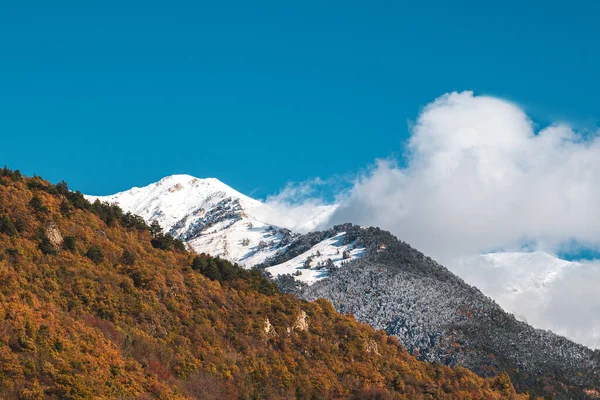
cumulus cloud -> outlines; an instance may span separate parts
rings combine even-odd
[[[492,251],[544,251],[554,254],[582,244],[600,249],[600,139],[597,132],[583,135],[565,124],[555,124],[539,129],[519,106],[501,99],[462,92],[443,95],[424,108],[412,126],[402,167],[392,159],[380,160],[356,177],[350,189],[339,194],[336,207],[328,207],[318,194],[325,182],[319,179],[299,184],[291,184],[266,202],[281,215],[282,226],[299,226],[297,221],[311,220],[301,231],[312,230],[317,222],[322,229],[337,223],[351,222],[365,226],[377,226],[387,230],[445,265],[499,303],[504,308],[537,327],[551,330],[592,347],[600,347],[600,297],[596,296],[600,281],[600,261],[572,263],[558,273],[552,269],[564,262],[548,256],[519,262],[506,258],[504,264],[488,264],[483,257],[472,256]],[[472,262],[462,262],[468,256]]]
[[[550,270],[534,271],[528,263],[489,268],[483,263],[459,263],[463,257],[492,251],[513,250],[543,250],[553,254],[575,244],[598,248],[600,240],[600,139],[597,132],[583,136],[567,125],[557,124],[538,129],[521,108],[505,100],[464,92],[446,94],[425,107],[412,126],[403,166],[392,160],[381,160],[357,177],[352,188],[340,198],[340,205],[323,226],[344,222],[381,227],[441,262],[500,303],[503,307],[538,327],[552,330],[593,347],[600,347],[600,301],[596,295],[600,279],[600,262],[573,263],[554,280],[541,288],[535,285],[535,279],[554,276]],[[523,273],[534,282],[533,286],[512,290],[523,283]]]
[[[537,131],[533,123],[519,107],[507,101],[487,96],[476,96],[471,92],[445,94],[424,108],[411,128],[411,136],[407,144],[406,167],[389,160],[380,160],[370,169],[359,177],[329,222],[334,223],[349,221],[363,225],[375,225],[391,231],[401,239],[443,262],[447,262],[461,256],[502,248],[518,248],[524,243],[549,250],[567,241],[600,242],[600,141],[596,134],[585,138],[566,125],[553,125]]]

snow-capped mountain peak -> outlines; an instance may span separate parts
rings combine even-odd
[[[215,178],[198,178],[188,175],[182,174],[169,176],[142,188],[134,188],[108,196],[87,196],[90,201],[99,200],[118,205],[125,210],[141,216],[147,221],[158,221],[165,231],[188,242],[196,251],[209,253],[215,256],[221,256],[243,264],[247,264],[260,262],[269,255],[268,247],[273,247],[280,242],[286,232],[278,227],[259,219],[258,215],[268,215],[268,206],[237,191]]]
[[[189,175],[181,174],[166,177],[156,182],[141,188],[135,187],[126,191],[107,196],[87,196],[90,201],[97,199],[118,205],[123,209],[139,215],[148,221],[157,220],[165,230],[170,231],[183,218],[191,214],[210,209],[226,199],[236,199],[244,209],[250,209],[259,207],[263,204],[246,196],[233,189],[215,178],[200,179]]]
[[[91,201],[98,200],[118,205],[124,210],[139,215],[148,222],[158,221],[165,231],[186,241],[194,250],[225,258],[249,267],[259,264],[285,248],[297,235],[289,229],[294,227],[313,228],[330,215],[335,209],[336,205],[316,205],[303,213],[303,220],[297,221],[286,212],[244,195],[215,178],[206,178],[202,179],[183,174],[169,176],[144,187],[132,189],[107,196],[85,196]]]

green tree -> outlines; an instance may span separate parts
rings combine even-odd
[[[126,249],[123,252],[121,259],[121,262],[126,265],[131,266],[133,266],[135,262],[135,257],[134,253]]]
[[[56,191],[60,194],[64,196],[66,196],[69,192],[68,184],[63,180],[55,185]]]
[[[86,200],[82,193],[79,191],[75,191],[77,192],[69,192],[66,196],[70,202],[75,208],[85,210],[90,209],[91,205],[88,200]]]
[[[63,240],[63,249],[68,251],[75,252],[76,248],[76,238],[73,236],[65,236]]]
[[[184,242],[182,240],[178,239],[173,239],[173,247],[175,251],[182,252],[182,253],[186,251],[186,247]]]
[[[101,263],[104,259],[104,256],[102,251],[100,247],[96,245],[91,245],[88,249],[86,253],[86,257],[87,257],[95,263],[97,264]]]
[[[38,245],[38,249],[44,254],[54,254],[56,253],[56,249],[47,236],[44,235],[41,239]]]
[[[30,201],[29,204],[34,211],[42,213],[47,213],[50,211],[43,204],[40,198],[36,195],[34,195]]]
[[[158,221],[154,220],[150,225],[150,231],[153,237],[157,237],[160,235],[162,235],[162,228],[159,223]]]
[[[202,272],[206,267],[207,262],[205,257],[203,257],[197,256],[193,258],[191,266],[193,270]]]
[[[201,270],[201,273],[210,279],[213,280],[221,281],[222,278],[218,267],[214,259],[209,259],[204,269],[205,270]]]
[[[11,220],[7,215],[3,215],[0,219],[0,232],[3,233],[7,234],[9,236],[15,236],[17,232],[17,230],[15,226]]]

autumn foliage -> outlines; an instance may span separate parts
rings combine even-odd
[[[445,398],[472,399],[526,398],[516,394],[506,373],[495,379],[484,379],[467,370],[419,362],[401,347],[396,339],[355,321],[352,317],[336,313],[328,301],[305,302],[279,292],[256,271],[246,272],[223,260],[190,254],[174,239],[159,237],[142,221],[111,206],[90,204],[79,194],[68,191],[66,184],[52,185],[36,177],[27,179],[5,168],[0,174],[0,399],[182,398],[223,399],[327,399],[331,398],[384,399]],[[59,246],[47,231],[50,223],[55,223],[64,241]]]

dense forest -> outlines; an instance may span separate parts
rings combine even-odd
[[[37,177],[24,178],[18,171],[0,170],[0,399],[89,399],[94,398],[189,399],[327,399],[332,398],[387,399],[443,398],[476,399],[527,398],[516,394],[507,373],[494,378],[481,378],[465,368],[422,362],[407,353],[397,339],[336,312],[328,301],[319,299],[311,303],[281,292],[257,270],[247,271],[224,260],[188,252],[184,243],[164,234],[156,224],[147,225],[141,218],[122,212],[118,207],[99,203],[90,204],[80,193],[71,191],[64,182],[53,185]]]

